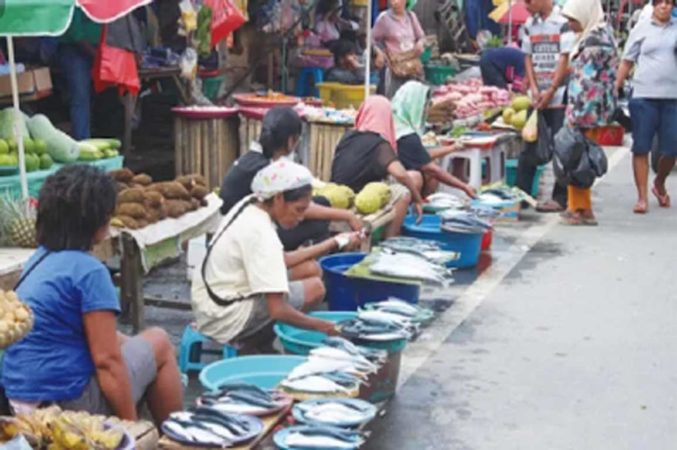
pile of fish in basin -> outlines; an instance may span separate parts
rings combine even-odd
[[[389,299],[384,301],[369,304],[356,312],[343,313],[344,319],[336,323],[341,336],[325,337],[318,346],[310,348],[307,361],[293,369],[279,385],[282,390],[300,402],[293,407],[293,416],[301,425],[282,430],[275,435],[274,440],[279,448],[292,450],[301,449],[346,449],[359,448],[366,438],[361,429],[376,416],[377,408],[373,403],[385,400],[395,393],[402,351],[408,340],[416,336],[422,324],[432,319],[433,311],[395,299]]]
[[[205,393],[197,399],[196,406],[187,410],[173,413],[162,424],[162,431],[170,439],[181,444],[193,447],[227,448],[246,444],[258,438],[265,430],[263,419],[289,408],[294,400],[282,391],[262,389],[254,385],[243,383],[232,384],[222,384],[217,390]]]

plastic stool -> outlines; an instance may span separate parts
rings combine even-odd
[[[179,357],[179,370],[184,374],[191,370],[201,370],[207,365],[201,361],[202,353],[213,354],[222,354],[212,350],[204,350],[202,344],[213,341],[209,338],[203,335],[194,329],[192,325],[188,325],[185,329],[181,338]],[[237,356],[237,351],[233,346],[225,345],[222,351],[223,359],[233,358]]]
[[[319,91],[316,84],[323,82],[324,76],[324,69],[317,67],[305,67],[301,69],[296,82],[295,96],[300,97],[309,97],[307,96],[319,97]],[[313,84],[310,88],[308,77],[312,77]]]
[[[483,152],[482,150],[476,147],[468,147],[466,149],[452,153],[444,157],[441,163],[442,169],[451,173],[453,168],[453,163],[454,159],[463,159],[468,161],[470,166],[469,171],[469,176],[467,181],[469,185],[476,189],[480,189],[482,182],[482,159],[487,156]],[[441,184],[439,190],[441,192],[454,192],[453,188]]]

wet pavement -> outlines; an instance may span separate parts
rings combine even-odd
[[[526,212],[519,223],[501,225],[494,237],[492,253],[483,255],[478,270],[457,272],[455,285],[445,290],[425,289],[421,302],[439,312],[435,320],[404,353],[399,392],[373,424],[367,450],[488,449],[677,449],[677,430],[674,426],[677,395],[672,393],[677,377],[675,370],[677,295],[671,285],[674,272],[672,253],[677,245],[675,212],[654,207],[646,217],[631,215],[634,193],[627,151],[617,149],[610,152],[613,167],[595,190],[594,203],[601,226],[577,228],[560,225],[556,217]],[[189,291],[185,278],[185,266],[179,263],[154,273],[145,284],[147,293],[188,301]],[[191,319],[190,313],[147,307],[147,324],[165,327],[177,345],[182,331]],[[188,404],[199,391],[199,384],[193,375],[187,394]]]

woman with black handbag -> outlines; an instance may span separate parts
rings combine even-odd
[[[568,0],[561,13],[569,20],[570,28],[579,34],[577,43],[572,54],[570,62],[571,74],[568,87],[568,102],[566,112],[565,126],[575,129],[587,135],[591,129],[609,124],[618,105],[614,85],[616,76],[617,58],[616,45],[612,31],[604,19],[604,14],[600,0]],[[563,214],[563,222],[570,225],[598,225],[592,209],[591,194],[591,187],[578,185],[573,180],[568,186],[568,208]],[[589,157],[586,152],[582,157]]]

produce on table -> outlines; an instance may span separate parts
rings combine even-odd
[[[95,147],[89,144],[82,142],[78,143],[79,150],[79,154],[78,161],[93,161],[101,159],[104,157],[104,154]]]
[[[13,108],[9,107],[0,111],[0,138],[9,140],[10,138],[15,144],[15,125],[18,125],[22,127],[21,134],[24,138],[30,136],[26,122],[28,119],[26,115],[22,113],[23,117],[23,121],[20,121]],[[19,120],[19,124],[15,123]]]
[[[80,149],[77,142],[65,133],[54,127],[47,117],[41,114],[37,114],[28,120],[27,124],[30,134],[33,138],[40,139],[47,143],[47,151],[55,162],[67,163],[76,161],[80,154]]]
[[[32,414],[0,418],[0,441],[5,442],[9,441],[19,434],[23,435],[33,448],[47,448],[51,450],[82,450],[86,449],[109,450],[114,450],[120,447],[125,436],[122,427],[108,425],[104,416],[94,416],[86,412],[62,411],[57,405],[52,407],[37,409]]]
[[[314,196],[321,196],[327,199],[330,203],[332,207],[342,209],[348,209],[352,207],[355,197],[355,193],[349,187],[332,183],[330,183],[319,189],[315,189],[313,193]]]
[[[204,177],[197,174],[182,176],[173,181],[154,183],[151,177],[146,174],[136,174],[125,168],[110,172],[111,176],[117,181],[118,187],[117,207],[111,225],[118,228],[139,229],[169,217],[176,218],[207,204],[205,199],[209,192],[205,185]]]
[[[47,143],[42,139],[36,139],[33,141],[34,143],[35,154],[42,155],[47,154]]]
[[[510,104],[510,93],[506,90],[491,86],[484,86],[480,79],[473,79],[463,83],[452,83],[436,88],[433,95],[433,103],[448,101],[453,101],[455,105],[455,109],[453,113],[455,119],[463,119],[482,114],[484,111],[501,107],[506,106]]]
[[[36,231],[36,212],[35,207],[26,204],[20,200],[0,197],[0,242],[4,243],[8,246],[27,248],[37,248]]]
[[[384,183],[368,183],[355,198],[355,205],[359,213],[366,215],[374,213],[388,204],[391,198],[391,194],[389,186]]]
[[[511,125],[519,130],[521,130],[526,125],[527,119],[527,110],[522,110],[513,115],[511,122]]]
[[[518,112],[520,111],[527,110],[531,104],[531,101],[529,97],[522,95],[513,98],[511,105],[511,106],[514,110]]]
[[[33,315],[29,307],[20,301],[15,292],[11,291],[5,291],[0,290],[0,348],[4,348],[16,342],[22,338],[32,329],[33,323]]]
[[[197,43],[196,48],[200,57],[208,57],[212,50],[211,41],[212,9],[204,4],[200,9],[197,18],[197,30],[195,34],[195,40]]]
[[[508,107],[503,110],[502,115],[503,122],[506,124],[511,124],[513,116],[517,113],[516,112],[512,107]]]
[[[110,139],[98,138],[96,139],[89,139],[79,142],[80,154],[79,160],[84,161],[90,161],[107,158],[115,157],[119,155],[119,149],[121,145],[120,141],[116,139]]]
[[[8,143],[4,139],[0,139],[0,155],[7,154],[8,154],[10,150],[9,147]]]

